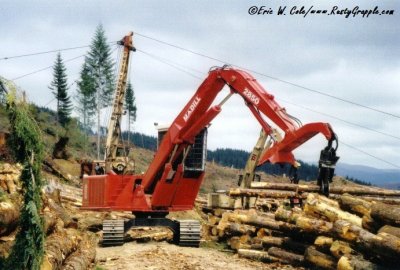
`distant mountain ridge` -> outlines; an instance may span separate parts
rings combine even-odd
[[[361,165],[354,165],[342,163],[338,162],[335,173],[336,175],[354,177],[377,186],[394,189],[400,189],[400,170],[388,169],[379,169],[367,166]]]

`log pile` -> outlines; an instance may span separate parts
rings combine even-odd
[[[46,232],[45,249],[45,253],[41,270],[56,269],[65,269],[84,270],[92,268],[95,258],[97,241],[97,237],[93,234],[89,232],[84,233],[78,227],[78,220],[71,215],[70,209],[66,209],[64,203],[68,202],[68,205],[80,205],[76,202],[82,200],[77,197],[81,194],[72,187],[67,187],[61,189],[46,187],[42,195],[43,203],[41,213],[44,223],[44,231]],[[0,259],[5,259],[9,256],[15,241],[15,236],[18,230],[18,224],[22,202],[21,189],[19,179],[21,172],[21,166],[3,163],[0,166]]]
[[[18,224],[20,214],[19,211],[21,203],[21,200],[19,192],[21,189],[19,180],[21,167],[18,163],[15,165],[7,163],[1,163],[0,166],[0,236],[4,236],[8,240],[7,236],[15,230]],[[0,245],[8,245],[10,241],[0,241]]]
[[[95,234],[90,232],[83,233],[78,226],[78,221],[62,203],[61,203],[58,190],[55,190],[51,193],[47,193],[43,198],[43,213],[45,229],[47,234],[45,245],[45,253],[41,269],[44,270],[64,269],[85,270],[91,268],[95,260],[96,252],[97,238]]]
[[[224,242],[241,257],[268,262],[287,264],[294,266],[313,267],[319,269],[393,269],[397,267],[396,262],[400,254],[400,204],[395,203],[400,197],[400,191],[358,186],[352,187],[332,187],[333,195],[329,198],[315,193],[317,187],[313,185],[300,185],[273,183],[253,183],[251,189],[232,189],[227,193],[233,198],[239,199],[251,197],[256,197],[255,209],[244,210],[236,209],[211,209],[204,206],[203,211],[207,213],[207,223],[203,229],[204,238]],[[298,199],[303,197],[303,205],[291,208],[285,198],[296,195]],[[372,199],[378,196],[379,200]]]
[[[18,164],[15,165],[7,163],[4,163],[0,164],[0,191],[4,192],[8,194],[12,194],[15,193],[20,190],[20,186],[19,179],[21,173],[20,171],[22,167]]]
[[[57,193],[57,195],[55,195],[60,202],[72,204],[73,206],[80,207],[82,206],[82,189],[68,185],[57,182],[54,180],[49,180],[47,185],[43,188],[43,192],[50,194]]]

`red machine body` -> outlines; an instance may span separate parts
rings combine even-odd
[[[95,210],[124,210],[136,212],[166,212],[192,209],[201,184],[204,177],[204,168],[206,149],[205,144],[207,132],[206,128],[210,123],[221,111],[221,107],[232,94],[237,94],[241,96],[252,113],[267,134],[272,132],[271,126],[265,121],[266,117],[273,122],[285,133],[282,140],[273,144],[260,158],[259,165],[266,162],[294,164],[295,160],[292,151],[299,146],[320,132],[330,142],[336,137],[329,123],[312,123],[301,126],[274,100],[274,96],[270,94],[247,72],[229,67],[211,69],[207,77],[187,104],[173,122],[166,133],[165,133],[153,160],[145,174],[137,175],[117,175],[111,172],[105,175],[89,176],[84,177],[83,190],[83,208]],[[231,92],[219,105],[212,105],[217,95],[227,84]],[[189,158],[195,157],[195,161],[202,160],[202,164],[198,163],[195,167],[188,166]],[[202,143],[204,147],[196,149],[195,145]]]

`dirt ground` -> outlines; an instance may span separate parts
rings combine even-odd
[[[256,262],[241,258],[236,255],[208,248],[195,248],[181,247],[164,242],[159,242],[139,243],[131,242],[117,247],[97,248],[97,268],[115,270],[124,269],[167,270],[183,269],[188,270],[213,270],[228,269],[243,270],[266,269],[303,269],[301,268],[294,268],[290,266],[285,266],[278,264],[265,264],[261,262]]]

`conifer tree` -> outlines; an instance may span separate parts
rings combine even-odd
[[[72,106],[68,92],[68,88],[66,70],[65,66],[61,57],[61,53],[58,53],[53,69],[53,80],[49,87],[57,100],[57,119],[60,124],[64,127],[69,122],[71,110],[72,110]]]
[[[95,91],[99,91],[98,94],[98,98],[96,101],[101,109],[108,106],[112,103],[112,100],[114,88],[114,79],[113,72],[114,64],[111,58],[111,50],[109,44],[106,39],[105,32],[101,23],[97,28],[86,60],[90,74],[94,80],[94,86]]]
[[[90,76],[90,71],[89,67],[87,63],[87,59],[86,58],[80,73],[80,79],[77,83],[78,87],[77,90],[77,94],[75,98],[77,102],[77,109],[81,117],[83,126],[85,130],[89,129],[93,122],[93,116],[96,110],[96,93],[94,77]]]
[[[129,140],[131,123],[132,125],[136,120],[136,115],[137,109],[135,101],[135,97],[133,88],[130,82],[128,82],[127,89],[125,95],[125,109],[127,110],[128,114],[128,142]]]
[[[114,64],[111,58],[111,52],[110,47],[105,36],[105,32],[101,24],[97,27],[87,58],[87,62],[90,74],[94,81],[94,88],[96,93],[95,98],[97,113],[97,158],[100,159],[100,110],[110,105],[111,106],[114,88],[114,81],[113,70]]]

